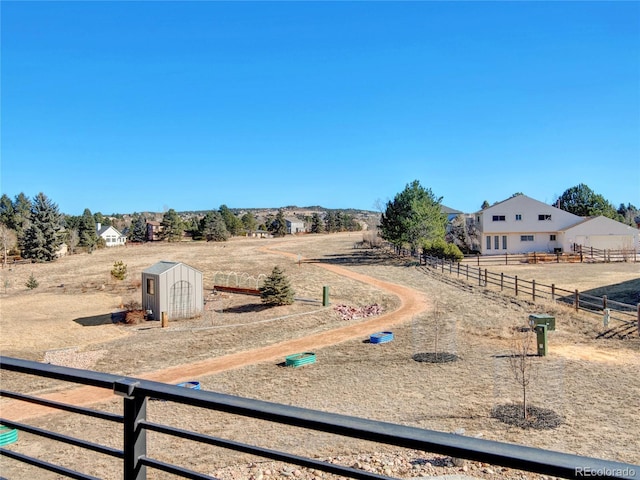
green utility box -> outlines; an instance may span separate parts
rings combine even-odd
[[[539,324],[534,327],[536,334],[537,352],[539,356],[546,356],[547,352],[547,331],[548,329],[546,324]]]
[[[325,307],[329,306],[329,287],[327,286],[323,286],[323,306]]]
[[[539,325],[546,325],[548,331],[555,331],[555,317],[545,314],[533,314],[529,316],[529,323],[531,328],[535,329]]]

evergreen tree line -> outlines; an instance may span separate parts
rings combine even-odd
[[[64,242],[72,254],[79,247],[89,252],[105,245],[97,234],[96,225],[109,226],[115,218],[130,242],[143,242],[147,240],[147,219],[143,213],[132,213],[130,224],[124,228],[123,216],[119,213],[108,216],[85,209],[82,215],[73,216],[60,213],[58,206],[42,192],[31,199],[21,192],[12,199],[4,193],[0,198],[0,238],[6,263],[7,253],[38,261],[50,261],[56,258]],[[441,208],[441,200],[429,189],[424,189],[416,179],[388,202],[380,220],[380,236],[399,249],[407,247],[414,251],[444,251],[443,240],[455,244],[467,253],[477,248],[477,233],[462,215],[449,223]],[[261,224],[250,211],[238,216],[223,204],[219,209],[206,212],[201,216],[181,216],[173,208],[166,211],[162,218],[162,239],[171,242],[180,241],[186,231],[194,240],[224,241],[231,237],[259,230],[266,231],[278,238],[288,233],[283,210],[267,216]],[[640,211],[632,204],[621,204],[617,209],[601,195],[596,193],[583,183],[566,190],[554,203],[557,207],[580,216],[604,216],[634,226],[640,221]],[[316,213],[303,219],[310,227],[311,233],[329,233],[361,230],[362,226],[350,213],[338,210],[327,210],[323,215]],[[457,252],[448,250],[444,254],[457,257]],[[490,206],[485,200],[481,208]]]

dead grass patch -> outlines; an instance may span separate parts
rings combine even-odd
[[[316,350],[317,363],[299,368],[279,368],[284,357],[193,379],[207,390],[448,432],[464,429],[468,435],[634,463],[640,463],[638,433],[640,338],[594,340],[602,325],[569,308],[550,303],[534,304],[478,289],[465,290],[443,282],[380,250],[352,249],[358,234],[289,237],[283,240],[235,240],[225,244],[156,244],[73,256],[50,265],[16,265],[11,272],[2,272],[10,282],[2,296],[1,345],[3,354],[42,361],[47,351],[78,346],[76,353],[103,352],[92,368],[110,373],[135,376],[161,369],[233,354],[344,326],[345,322],[330,308],[321,307],[322,286],[330,286],[330,302],[360,307],[377,303],[390,313],[399,306],[398,298],[383,290],[323,269],[318,264],[338,265],[367,276],[415,289],[439,304],[443,314],[437,350],[460,356],[455,363],[414,362],[413,355],[434,351],[434,327],[431,312],[416,313],[410,322],[393,326],[394,341],[378,345],[363,342],[363,337]],[[115,259],[125,261],[132,277],[159,260],[183,261],[204,272],[206,290],[212,288],[215,271],[241,271],[254,276],[270,272],[275,264],[284,268],[300,300],[289,306],[258,309],[259,299],[243,295],[208,296],[207,308],[201,318],[172,322],[163,330],[157,321],[133,325],[98,325],[84,328],[73,319],[104,315],[140,294],[96,288],[105,282]],[[274,441],[291,452],[321,457],[359,453],[384,448],[361,442],[163,402],[150,402],[149,420],[273,448]],[[564,419],[551,436],[546,431],[508,425],[491,416],[494,406],[518,402],[519,393],[501,356],[509,353],[512,328],[526,325],[530,313],[554,313],[557,330],[549,333],[549,356],[540,359],[539,375],[529,391],[532,404],[551,409]],[[235,453],[199,446],[154,434],[149,439],[150,455],[185,465],[203,465],[212,470],[247,460]],[[121,430],[111,425],[96,427],[94,421],[65,413],[35,418],[33,424],[116,447],[121,443]],[[116,463],[62,448],[51,451],[47,441],[24,435],[26,440],[11,448],[47,453],[47,460],[64,463],[74,459],[79,469],[104,478],[118,478]],[[554,269],[579,267],[566,273],[568,286],[602,282],[615,283],[628,279],[629,271],[596,276],[590,265],[560,265]],[[3,388],[29,393],[68,388],[64,383],[2,374]],[[32,292],[21,286],[32,270],[42,286]],[[8,463],[5,475],[20,478],[20,468]],[[99,405],[103,410],[120,411],[119,401]],[[525,277],[541,279],[546,265],[534,265],[536,274]],[[266,246],[292,254],[288,257],[260,249]],[[297,266],[297,254],[308,260]]]

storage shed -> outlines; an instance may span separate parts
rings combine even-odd
[[[142,306],[147,312],[147,319],[160,320],[162,312],[166,312],[169,320],[195,317],[201,314],[204,306],[203,283],[203,276],[201,271],[182,263],[166,261],[160,261],[142,272]]]

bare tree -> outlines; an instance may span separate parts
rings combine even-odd
[[[0,224],[0,243],[2,247],[3,251],[3,269],[7,263],[7,252],[17,245],[17,237],[16,232],[11,229],[4,224]]]
[[[435,331],[434,340],[434,351],[435,361],[438,362],[439,350],[439,337],[440,329],[443,313],[440,303],[436,299],[434,306],[433,315]]]
[[[528,418],[527,407],[527,390],[535,374],[535,365],[533,361],[534,351],[533,330],[528,328],[521,331],[517,331],[514,333],[512,353],[509,357],[509,365],[514,378],[521,388],[522,392],[523,416],[525,420]]]
[[[69,249],[69,253],[71,254],[75,254],[75,250],[79,244],[80,240],[79,234],[77,229],[73,229],[69,231],[67,242]]]

